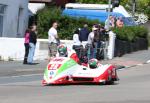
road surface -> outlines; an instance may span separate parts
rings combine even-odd
[[[114,85],[76,85],[56,86],[47,86],[43,87],[41,84],[42,75],[41,73],[31,74],[19,74],[15,76],[7,76],[9,75],[4,76],[0,76],[0,103],[52,103],[150,103],[150,64],[145,64],[143,65],[131,68],[120,70],[118,72],[118,76],[119,74],[120,81],[118,82]]]

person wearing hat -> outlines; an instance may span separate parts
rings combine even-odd
[[[96,41],[98,34],[98,28],[94,25],[92,29],[92,32],[89,34],[88,39],[88,45],[87,43],[88,47],[88,53],[87,53],[88,55],[88,59],[96,58],[96,53],[95,55],[96,51],[95,52],[96,44],[95,46],[96,42]]]
[[[93,25],[92,32],[89,34],[88,39],[88,44],[91,44],[92,45],[94,38],[94,36],[96,32],[98,29],[99,28],[97,28],[94,26]]]

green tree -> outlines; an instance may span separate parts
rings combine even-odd
[[[150,20],[150,0],[137,0],[137,9],[136,7],[137,11],[137,12],[141,12],[147,14],[149,17]]]

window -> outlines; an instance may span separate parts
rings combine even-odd
[[[0,4],[0,37],[2,37],[3,31],[3,24],[4,18],[6,7],[6,5],[4,5]]]
[[[19,9],[18,16],[17,29],[17,37],[20,37],[21,35],[22,28],[22,24],[23,12],[24,9],[20,7]]]

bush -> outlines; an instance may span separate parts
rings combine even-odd
[[[93,24],[99,23],[99,21],[97,20],[89,20],[85,18],[75,18],[63,15],[62,14],[62,10],[60,8],[54,7],[49,8],[51,7],[46,7],[42,9],[37,12],[37,21],[38,33],[38,37],[41,38],[48,38],[48,31],[51,26],[53,21],[58,21],[59,25],[58,30],[58,34],[61,39],[72,39],[73,34],[74,30],[80,27],[83,27],[83,24],[86,23],[90,26],[88,27],[92,27]]]
[[[117,39],[128,41],[133,42],[138,38],[140,37],[141,38],[147,38],[148,32],[148,30],[143,26],[128,26],[130,27],[116,28],[111,29],[116,33],[117,37]]]

